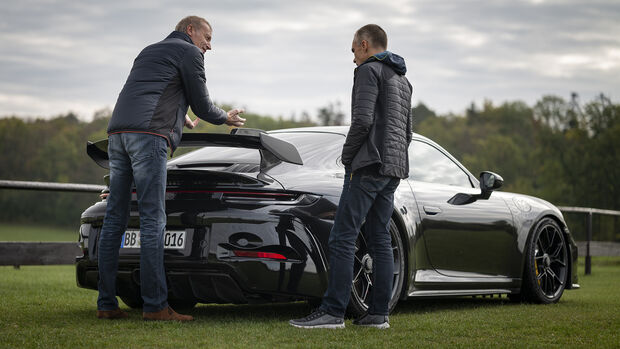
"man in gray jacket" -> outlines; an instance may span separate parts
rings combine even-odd
[[[166,225],[165,203],[167,146],[173,153],[179,143],[184,125],[191,128],[196,125],[186,115],[189,105],[198,117],[215,124],[227,124],[233,126],[242,126],[245,120],[237,116],[242,110],[233,109],[227,113],[213,104],[209,97],[205,84],[204,53],[211,49],[212,27],[203,17],[190,16],[181,20],[171,34],[163,40],[144,48],[135,60],[128,78],[119,96],[108,126],[108,150],[110,169],[110,189],[104,221],[100,234],[98,253],[99,279],[99,291],[97,317],[105,319],[127,318],[127,313],[119,309],[116,297],[116,281],[121,238],[127,227],[133,184],[140,217],[140,276],[141,294],[143,301],[143,319],[187,321],[192,320],[191,316],[178,314],[168,306],[168,295],[164,265],[164,253],[163,236]]]
[[[373,281],[368,311],[361,317],[353,321],[354,325],[389,328],[388,314],[392,297],[393,257],[388,226],[393,209],[394,193],[401,179],[409,175],[408,148],[412,135],[411,103],[412,87],[405,77],[406,67],[402,57],[387,51],[387,36],[382,28],[372,23],[361,28],[355,33],[352,48],[356,65],[352,97],[351,125],[342,152],[342,162],[345,166],[345,178],[342,192],[329,240],[329,284],[319,309],[305,318],[289,321],[292,326],[303,328],[344,328],[344,315],[350,298],[353,276],[355,241],[365,220],[366,238],[372,260]]]

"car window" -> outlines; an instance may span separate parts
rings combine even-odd
[[[442,152],[430,144],[423,142],[414,140],[411,144],[409,151],[409,178],[413,180],[418,181],[440,184],[467,187],[472,187],[468,174],[464,171],[453,161]]]
[[[338,164],[337,159],[340,153],[346,137],[339,134],[309,132],[305,133],[301,132],[292,132],[290,133],[272,133],[271,135],[277,138],[282,139],[293,144],[299,152],[306,167],[321,169],[338,169]],[[170,161],[168,165],[199,164],[228,164],[235,163],[260,164],[260,155],[257,149],[222,147],[210,147],[203,147],[199,149],[181,156]]]
[[[292,143],[298,150],[301,156],[305,166],[320,169],[335,169],[339,168],[338,163],[338,157],[340,156],[345,139],[345,137],[339,134],[291,132],[292,133],[275,133],[271,135]]]
[[[198,149],[182,155],[173,159],[168,162],[169,165],[179,165],[191,163],[193,164],[204,163],[239,163],[260,164],[260,155],[257,149],[222,147],[217,147],[209,146],[207,147],[199,147]]]

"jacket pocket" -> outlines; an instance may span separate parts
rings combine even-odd
[[[184,126],[185,116],[186,113],[182,107],[181,109],[181,104],[179,104],[177,110],[174,122],[172,125],[172,127],[168,133],[168,137],[170,142],[171,151],[174,151],[177,147],[179,142],[182,135],[182,131]]]

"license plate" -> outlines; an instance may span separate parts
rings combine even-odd
[[[182,231],[166,231],[164,237],[164,249],[184,249],[185,243],[186,232],[181,230]],[[140,231],[136,230],[127,230],[123,235],[121,243],[121,248],[140,248]]]

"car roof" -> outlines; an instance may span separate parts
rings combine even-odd
[[[338,134],[346,137],[350,127],[348,126],[315,126],[313,127],[306,127],[283,129],[268,131],[268,133],[272,134],[297,133]],[[430,139],[426,137],[416,133],[412,133],[412,138],[418,141],[422,141],[436,146],[450,158],[454,161],[475,181],[477,181],[476,177],[472,175],[467,168],[463,165],[446,150],[437,143]]]
[[[345,137],[348,133],[350,126],[313,126],[311,127],[305,127],[282,129],[268,131],[268,133],[292,133],[297,132],[320,133],[330,133],[339,134]],[[420,139],[432,142],[431,140],[417,133],[413,133],[413,138]]]
[[[314,126],[312,127],[305,127],[282,129],[268,131],[268,133],[296,133],[300,132],[309,133],[328,133],[339,134],[343,136],[347,135],[350,126]]]

